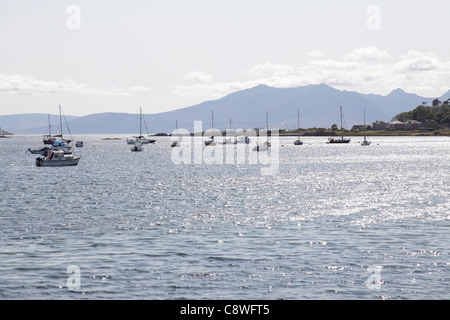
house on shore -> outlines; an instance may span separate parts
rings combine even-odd
[[[392,131],[413,130],[418,130],[422,125],[422,123],[418,121],[414,120],[410,120],[406,122],[396,121],[389,122],[385,122],[377,120],[376,122],[373,122],[372,126],[373,130],[378,131]]]

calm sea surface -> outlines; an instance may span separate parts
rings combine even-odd
[[[142,153],[131,152],[122,135],[122,140],[104,141],[105,135],[73,136],[83,141],[86,147],[74,151],[82,157],[78,166],[52,168],[35,166],[36,155],[27,154],[26,149],[42,146],[41,136],[15,136],[9,139],[0,139],[0,299],[333,299],[450,299],[450,137],[372,137],[372,146],[360,147],[361,138],[355,136],[349,145],[328,145],[326,137],[304,137],[304,146],[293,146],[294,137],[280,139],[278,172],[271,175],[262,175],[262,164],[175,164],[171,156],[170,137],[158,137],[155,145],[145,145]]]

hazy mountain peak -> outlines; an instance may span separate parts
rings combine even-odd
[[[406,94],[406,93],[403,89],[399,88],[398,88],[394,90],[388,95],[393,95]]]

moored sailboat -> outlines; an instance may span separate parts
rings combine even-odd
[[[267,151],[271,146],[271,144],[268,138],[269,127],[268,124],[268,111],[266,111],[266,141],[264,142],[260,145],[258,141],[257,144],[254,148],[253,146],[253,151]]]
[[[212,136],[211,135],[210,140],[207,140],[203,143],[205,143],[205,146],[216,146],[217,144],[218,143],[214,140],[214,136]],[[213,131],[215,126],[214,117],[214,113],[212,110],[212,117],[211,115],[212,119],[211,126],[211,131]]]
[[[171,147],[179,147],[180,145],[180,138],[179,136],[177,140],[173,140],[172,145],[171,143]],[[176,128],[175,132],[177,133],[178,136],[178,122],[176,119]]]
[[[341,138],[329,138],[329,141],[326,143],[334,144],[338,143],[336,144],[349,143],[350,141],[350,139],[344,139],[343,135],[342,134]],[[343,114],[342,105],[340,108],[341,130],[342,132],[343,128],[343,124],[342,126],[343,118]]]
[[[295,142],[294,140],[294,145],[303,145],[303,143],[300,139],[300,135],[298,135],[298,138]],[[297,130],[301,129],[300,128],[299,121],[299,108],[298,111],[298,123]]]
[[[142,108],[140,108],[140,123],[139,136],[134,136],[131,138],[127,138],[127,144],[130,145],[134,145],[136,141],[137,142],[139,142],[142,144],[146,144],[153,143],[157,140],[146,138],[143,136],[142,135],[142,121],[143,119],[145,123],[145,118],[143,118],[142,112]],[[145,124],[146,128],[147,128],[146,123]],[[148,134],[148,130],[147,130],[147,134]]]
[[[362,143],[361,142],[361,146],[367,146],[371,144],[371,142],[366,139],[366,121],[365,108],[364,111],[364,139]]]

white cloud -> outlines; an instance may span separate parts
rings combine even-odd
[[[319,50],[312,50],[307,53],[307,57],[308,56],[315,59],[321,58],[324,54],[323,51]]]
[[[11,94],[39,95],[60,94],[94,95],[130,95],[137,92],[142,92],[149,91],[150,87],[137,86],[133,86],[125,89],[121,88],[111,87],[107,89],[102,89],[90,88],[87,84],[81,83],[68,79],[61,81],[47,81],[35,79],[34,77],[27,75],[10,75],[0,74],[0,92]]]
[[[204,84],[213,82],[213,77],[208,74],[203,72],[195,71],[193,72],[192,72],[183,76],[184,79],[196,81],[194,82],[198,83],[204,83]]]
[[[276,64],[270,61],[264,62],[266,63],[256,65],[250,68],[246,73],[251,75],[260,77],[275,76],[275,77],[280,76],[287,76],[291,74],[295,71],[295,68],[289,65],[283,64]]]
[[[264,84],[274,87],[286,88],[312,84],[324,83],[340,89],[348,89],[367,93],[386,94],[394,89],[399,88],[425,96],[437,96],[447,91],[450,87],[450,61],[441,61],[436,54],[416,51],[410,51],[394,59],[387,51],[371,46],[353,50],[341,59],[314,59],[299,67],[283,64],[276,64],[270,61],[250,67],[246,72],[254,78],[246,81],[224,82],[212,82],[198,84],[191,86],[177,86],[174,92],[176,95],[212,99],[219,98],[234,91],[246,89],[260,84]]]
[[[387,53],[389,52],[381,50],[374,46],[368,46],[370,47],[365,47],[356,49],[351,52],[351,53],[344,57],[344,60],[359,61],[375,62],[381,60],[391,59],[391,56]]]
[[[424,53],[416,51],[409,51],[408,53],[400,57],[399,62],[394,65],[395,70],[401,72],[418,72],[434,70],[438,69],[441,67],[445,67],[445,63],[443,64],[440,62],[438,57],[432,53]]]

